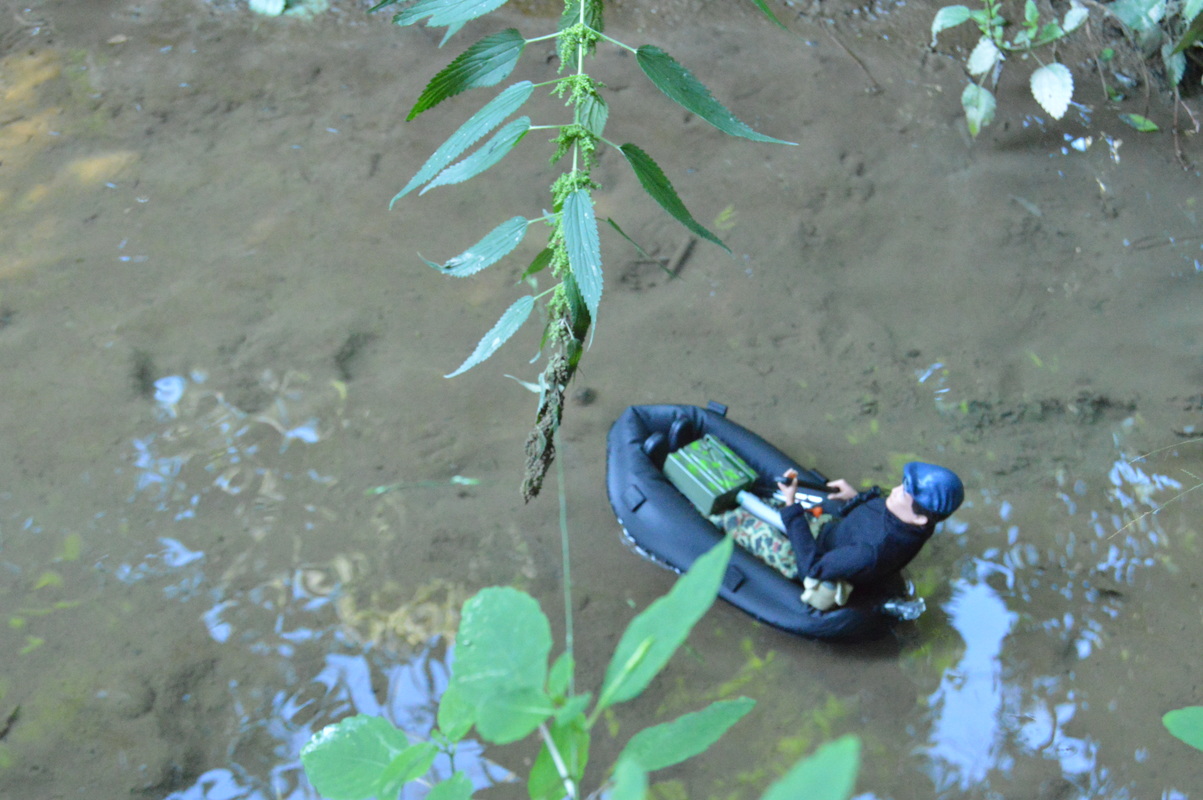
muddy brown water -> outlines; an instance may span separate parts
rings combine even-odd
[[[437,32],[398,29],[346,2],[311,22],[255,18],[230,1],[4,3],[0,136],[0,610],[0,794],[5,797],[310,798],[296,755],[311,731],[352,711],[387,714],[417,737],[429,731],[457,606],[482,585],[513,584],[536,594],[560,631],[561,579],[556,491],[525,507],[517,490],[534,397],[506,374],[533,381],[537,331],[524,330],[489,362],[453,381],[443,380],[521,290],[513,282],[539,245],[470,280],[443,279],[417,258],[449,258],[508,216],[540,214],[552,174],[537,134],[486,177],[386,206],[435,146],[483,101],[469,94],[406,124],[403,117],[427,77],[490,25],[473,27],[440,52]],[[944,462],[965,476],[969,501],[912,566],[930,612],[896,639],[858,648],[797,641],[716,605],[663,676],[596,737],[595,782],[630,732],[726,696],[750,695],[759,707],[704,758],[654,775],[656,797],[750,798],[820,741],[852,731],[865,741],[859,798],[1192,798],[1203,792],[1203,757],[1162,730],[1164,711],[1201,702],[1198,495],[1203,444],[1190,443],[1203,409],[1198,306],[1203,286],[1199,176],[1177,165],[1169,135],[1141,136],[1119,123],[1090,76],[1080,75],[1081,105],[1059,124],[1042,118],[1016,75],[1004,79],[998,121],[971,143],[960,119],[961,68],[925,45],[934,4],[776,4],[794,35],[770,27],[746,3],[611,3],[610,32],[629,43],[656,42],[685,62],[743,119],[796,148],[737,142],[667,104],[619,51],[601,50],[595,70],[612,91],[611,139],[638,143],[659,161],[697,218],[721,233],[734,255],[697,243],[674,280],[606,234],[606,301],[561,434],[581,686],[598,680],[625,621],[671,585],[671,577],[624,550],[602,487],[607,426],[630,403],[724,401],[735,419],[830,474],[887,486],[913,456]],[[598,208],[659,258],[677,254],[687,234],[651,204],[611,153],[599,165]],[[509,779],[534,754],[521,746],[488,751],[469,742],[456,757],[490,798],[523,796]],[[508,19],[532,36],[548,26],[532,2]],[[519,70],[536,81],[555,74],[540,45]],[[1153,104],[1148,113],[1168,128],[1170,109]]]

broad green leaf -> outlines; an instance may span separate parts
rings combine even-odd
[[[534,297],[526,296],[514,302],[506,311],[494,326],[480,341],[472,354],[453,372],[443,377],[450,378],[457,376],[491,357],[521,326],[529,316],[534,306]]]
[[[612,790],[606,795],[611,800],[645,800],[648,790],[648,778],[647,771],[634,761],[619,759],[614,771]]]
[[[1203,17],[1196,14],[1186,30],[1174,48],[1173,53],[1181,53],[1192,46],[1203,37]],[[1203,0],[1198,0],[1199,4],[1203,4]]]
[[[969,131],[972,137],[976,138],[982,128],[989,124],[993,120],[996,102],[994,97],[987,89],[972,83],[965,88],[961,98]]]
[[[467,22],[484,15],[504,5],[507,0],[420,0],[414,5],[396,14],[393,19],[394,24],[407,26],[429,16],[428,27],[439,27],[444,26],[448,27],[440,47]]]
[[[751,0],[762,12],[768,19],[779,27],[784,30],[788,30],[785,24],[780,21],[773,13],[764,0]]]
[[[814,754],[795,765],[785,776],[775,783],[762,795],[761,800],[846,800],[851,796],[859,769],[860,751],[860,738],[849,734],[820,747]]]
[[[457,771],[448,779],[434,785],[426,796],[426,800],[470,800],[474,791],[474,787],[470,778],[463,772]]]
[[[525,217],[514,217],[498,226],[471,248],[441,264],[436,263],[423,259],[428,265],[442,273],[456,277],[465,277],[476,273],[500,260],[514,250],[522,241],[529,226]]]
[[[1119,118],[1128,125],[1140,132],[1156,132],[1160,130],[1158,125],[1144,116],[1132,113],[1120,114]]]
[[[731,251],[718,237],[695,220],[678,196],[670,182],[656,162],[645,152],[634,144],[628,143],[619,147],[645,191],[668,213],[697,235],[718,245],[729,252]]]
[[[1032,47],[1040,47],[1063,37],[1067,34],[1058,23],[1054,22],[1042,26],[1032,42]]]
[[[554,698],[562,698],[567,695],[573,675],[575,664],[572,656],[569,652],[565,652],[555,659],[548,675],[547,688],[548,694]]]
[[[603,0],[585,0],[584,21],[587,26],[596,31],[604,32],[604,22],[603,18],[604,4]],[[558,27],[558,31],[562,31],[576,24],[581,19],[581,0],[567,0]]]
[[[601,137],[608,119],[608,106],[603,98],[596,94],[590,93],[585,96],[577,108],[577,120],[585,129],[596,136]]]
[[[465,736],[475,722],[475,706],[466,700],[460,690],[453,684],[448,686],[439,699],[437,714],[438,728],[447,739],[452,742],[457,742]]]
[[[557,722],[550,726],[549,734],[572,780],[579,785],[588,762],[590,737],[583,715],[561,723]],[[530,800],[562,800],[566,795],[562,779],[545,741],[532,766],[527,783]]]
[[[1137,34],[1144,34],[1155,31],[1164,15],[1166,4],[1163,0],[1117,0],[1117,2],[1111,3],[1106,6],[1107,12],[1114,16],[1126,27]]]
[[[582,716],[592,698],[592,693],[586,693],[579,695],[575,695],[569,698],[560,709],[557,710],[555,717],[557,722],[564,723],[575,717]]]
[[[603,282],[599,235],[591,197],[586,189],[577,189],[565,199],[562,210],[562,226],[572,273],[591,317],[595,322],[598,317],[598,309],[603,290]]]
[[[407,736],[384,718],[358,714],[323,728],[302,748],[301,758],[307,777],[317,791],[328,800],[365,800],[376,795],[383,785],[382,776],[396,758],[411,747]]]
[[[1163,715],[1162,720],[1165,727],[1172,735],[1194,748],[1203,751],[1203,706],[1192,706],[1173,710]]]
[[[1078,0],[1071,0],[1070,8],[1066,13],[1063,19],[1062,26],[1065,33],[1071,33],[1083,24],[1089,17],[1089,10]],[[1195,0],[1202,4],[1203,0]]]
[[[652,772],[684,761],[705,751],[756,704],[754,700],[742,697],[733,700],[719,701],[700,711],[686,714],[670,722],[644,729],[631,738],[620,755],[619,761],[628,759],[637,762],[646,772]]]
[[[987,36],[982,36],[968,58],[967,63],[967,68],[970,74],[976,76],[982,76],[990,72],[1003,57],[1001,52],[994,42]]]
[[[540,688],[522,687],[487,695],[482,699],[477,710],[477,731],[484,740],[496,744],[508,744],[525,738],[556,712],[555,706]]]
[[[1183,53],[1176,52],[1172,41],[1166,40],[1161,49],[1161,54],[1166,70],[1166,77],[1171,86],[1176,86],[1182,81],[1186,68],[1186,59]]]
[[[539,252],[521,276],[522,281],[523,280],[543,270],[551,263],[553,252],[550,248],[545,248]]]
[[[510,28],[485,37],[472,45],[430,80],[406,118],[410,120],[446,99],[466,90],[496,85],[510,74],[520,57],[525,45],[525,40],[517,29]]]
[[[512,587],[490,587],[480,591],[464,604],[456,640],[451,682],[460,690],[468,701],[477,704],[488,695],[520,688],[542,689],[546,680],[551,643],[550,624],[535,599]]]
[[[796,144],[758,133],[733,115],[727,108],[713,98],[709,90],[686,69],[662,49],[651,45],[645,45],[638,48],[636,55],[638,64],[651,81],[669,98],[722,131],[731,135],[756,141],[786,144]]]
[[[949,28],[957,26],[971,19],[971,12],[968,7],[960,5],[942,7],[932,20],[931,33],[932,37],[931,46],[935,47],[937,43],[937,37],[940,32]]]
[[[533,92],[533,84],[529,81],[522,81],[507,88],[483,107],[466,122],[434,152],[418,172],[390,202],[390,207],[415,188],[431,179],[462,153],[495,128],[507,117],[523,105]]]
[[[666,664],[688,635],[691,629],[710,607],[716,597],[732,551],[733,539],[724,536],[711,550],[699,557],[668,593],[655,601],[631,621],[617,645],[606,673],[601,696],[611,698],[610,702],[622,702],[639,695]],[[649,652],[632,672],[624,675],[624,666],[648,638],[654,639]],[[610,684],[620,679],[622,683]]]
[[[531,122],[529,118],[524,116],[509,123],[500,130],[484,145],[465,159],[444,169],[418,193],[423,194],[437,186],[454,184],[464,182],[494,166],[517,145],[530,129]]]
[[[1039,68],[1032,73],[1030,80],[1030,86],[1033,96],[1045,111],[1059,121],[1067,111],[1073,93],[1074,83],[1072,74],[1068,68],[1062,64],[1054,62]]]
[[[405,784],[426,774],[430,769],[439,751],[438,746],[431,742],[423,742],[414,745],[397,755],[381,774],[379,796],[384,797],[396,797]]]

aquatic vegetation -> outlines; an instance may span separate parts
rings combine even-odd
[[[486,36],[468,47],[429,82],[406,117],[411,120],[449,98],[466,91],[498,85],[510,75],[529,44],[555,39],[562,77],[537,86],[529,81],[518,81],[496,95],[447,139],[392,200],[393,205],[417,188],[422,195],[436,187],[466,182],[496,165],[534,130],[552,132],[553,165],[567,158],[570,164],[551,184],[551,211],[510,217],[464,251],[442,262],[422,261],[442,274],[458,278],[471,276],[501,261],[522,243],[530,227],[540,223],[548,230],[547,243],[521,275],[530,286],[550,274],[552,287],[514,300],[463,363],[444,377],[455,377],[488,359],[525,324],[539,306],[544,317],[542,344],[548,361],[535,387],[539,397],[534,426],[526,442],[527,463],[521,492],[528,501],[538,494],[555,453],[554,436],[563,415],[564,393],[596,328],[604,284],[599,228],[592,195],[599,185],[592,177],[600,147],[619,153],[649,197],[694,235],[727,249],[721,239],[692,216],[660,166],[644,148],[633,143],[617,144],[604,136],[610,112],[603,85],[586,71],[586,61],[601,44],[629,51],[646,77],[669,99],[727,134],[757,142],[792,144],[754,130],[721,104],[691,72],[657,45],[633,47],[604,34],[603,0],[566,0],[557,31],[528,39],[513,27]],[[395,13],[394,22],[405,27],[427,19],[427,26],[446,27],[443,44],[465,24],[499,9],[507,0],[466,3],[453,0],[422,0]],[[546,88],[572,110],[562,121],[537,123],[527,116],[514,117],[538,88]],[[753,0],[763,13],[777,22],[763,0]],[[490,133],[492,137],[467,157],[460,157]],[[400,4],[398,0],[382,0],[372,11]],[[607,220],[611,227],[630,242],[617,221]]]

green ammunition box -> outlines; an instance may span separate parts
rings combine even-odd
[[[702,514],[708,516],[728,510],[737,505],[736,495],[753,483],[757,476],[748,464],[726,445],[708,433],[702,438],[691,443],[670,454],[665,461],[664,472],[671,483],[687,497]]]

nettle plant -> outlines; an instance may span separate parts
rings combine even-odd
[[[701,556],[666,596],[655,601],[629,623],[614,652],[597,694],[577,692],[570,636],[565,651],[549,664],[553,644],[549,621],[533,598],[512,587],[485,588],[465,604],[457,636],[451,678],[438,706],[436,729],[430,741],[414,742],[385,718],[363,715],[349,717],[318,732],[302,750],[301,761],[312,786],[327,800],[393,799],[412,780],[429,787],[428,800],[469,800],[475,788],[468,774],[457,770],[439,780],[431,777],[436,758],[445,753],[453,770],[457,747],[473,729],[484,742],[507,745],[537,734],[542,744],[525,780],[531,800],[555,800],[605,796],[611,800],[644,800],[649,792],[649,775],[702,753],[753,708],[754,701],[745,697],[716,701],[704,708],[637,732],[626,741],[612,769],[602,772],[597,789],[587,793],[583,788],[595,724],[614,706],[637,698],[667,663],[715,599],[733,546],[729,537]],[[827,744],[793,767],[764,793],[761,800],[846,800],[851,796],[859,766],[860,740],[850,734]]]
[[[1042,64],[1030,76],[1030,88],[1033,96],[1043,109],[1056,119],[1061,119],[1068,109],[1074,90],[1073,76],[1068,67],[1054,59],[1045,64],[1038,54],[1041,49],[1055,47],[1055,43],[1082,25],[1090,15],[1088,9],[1077,0],[1071,0],[1071,5],[1061,21],[1043,21],[1035,0],[1026,0],[1022,22],[1015,26],[1002,14],[1002,0],[983,0],[984,8],[975,11],[963,5],[948,6],[939,10],[932,22],[932,47],[936,46],[939,33],[967,22],[975,24],[981,32],[981,37],[967,59],[966,68],[974,80],[963,91],[961,100],[970,134],[975,137],[994,117],[997,100],[985,84],[996,86],[1008,53],[1034,58]]]
[[[540,394],[534,426],[526,442],[527,461],[522,491],[528,501],[538,494],[555,453],[554,434],[562,419],[565,388],[575,373],[597,319],[604,290],[599,231],[592,195],[599,185],[591,176],[601,147],[619,153],[652,199],[695,235],[728,250],[724,242],[693,217],[656,161],[640,145],[614,142],[605,136],[609,112],[603,85],[589,74],[585,65],[600,44],[632,51],[641,70],[668,98],[725,133],[758,142],[793,144],[756,132],[721,104],[695,76],[664,50],[651,44],[634,48],[604,34],[603,0],[567,0],[556,31],[528,39],[513,27],[488,35],[471,45],[430,81],[407,116],[407,121],[465,90],[496,86],[509,76],[528,45],[555,39],[561,76],[543,85],[521,80],[499,92],[446,140],[393,199],[393,205],[420,186],[419,195],[434,188],[468,181],[494,166],[534,130],[551,133],[551,162],[567,164],[550,188],[550,211],[509,217],[466,250],[441,263],[425,261],[442,274],[463,278],[498,263],[520,245],[533,225],[547,229],[546,245],[522,273],[521,286],[550,275],[551,287],[515,299],[463,363],[446,377],[454,377],[490,358],[539,308],[544,321],[542,348],[548,359],[538,381],[527,386]],[[467,22],[499,9],[507,0],[418,0],[396,14],[393,22],[405,26],[427,19],[430,26],[446,26],[444,42]],[[536,123],[528,116],[515,116],[538,88],[564,100],[569,111],[558,121]],[[769,18],[780,25],[763,0],[752,0]],[[402,0],[383,0],[372,11],[406,2]],[[491,133],[490,139],[467,156],[463,154]],[[626,239],[617,222],[607,220]]]

